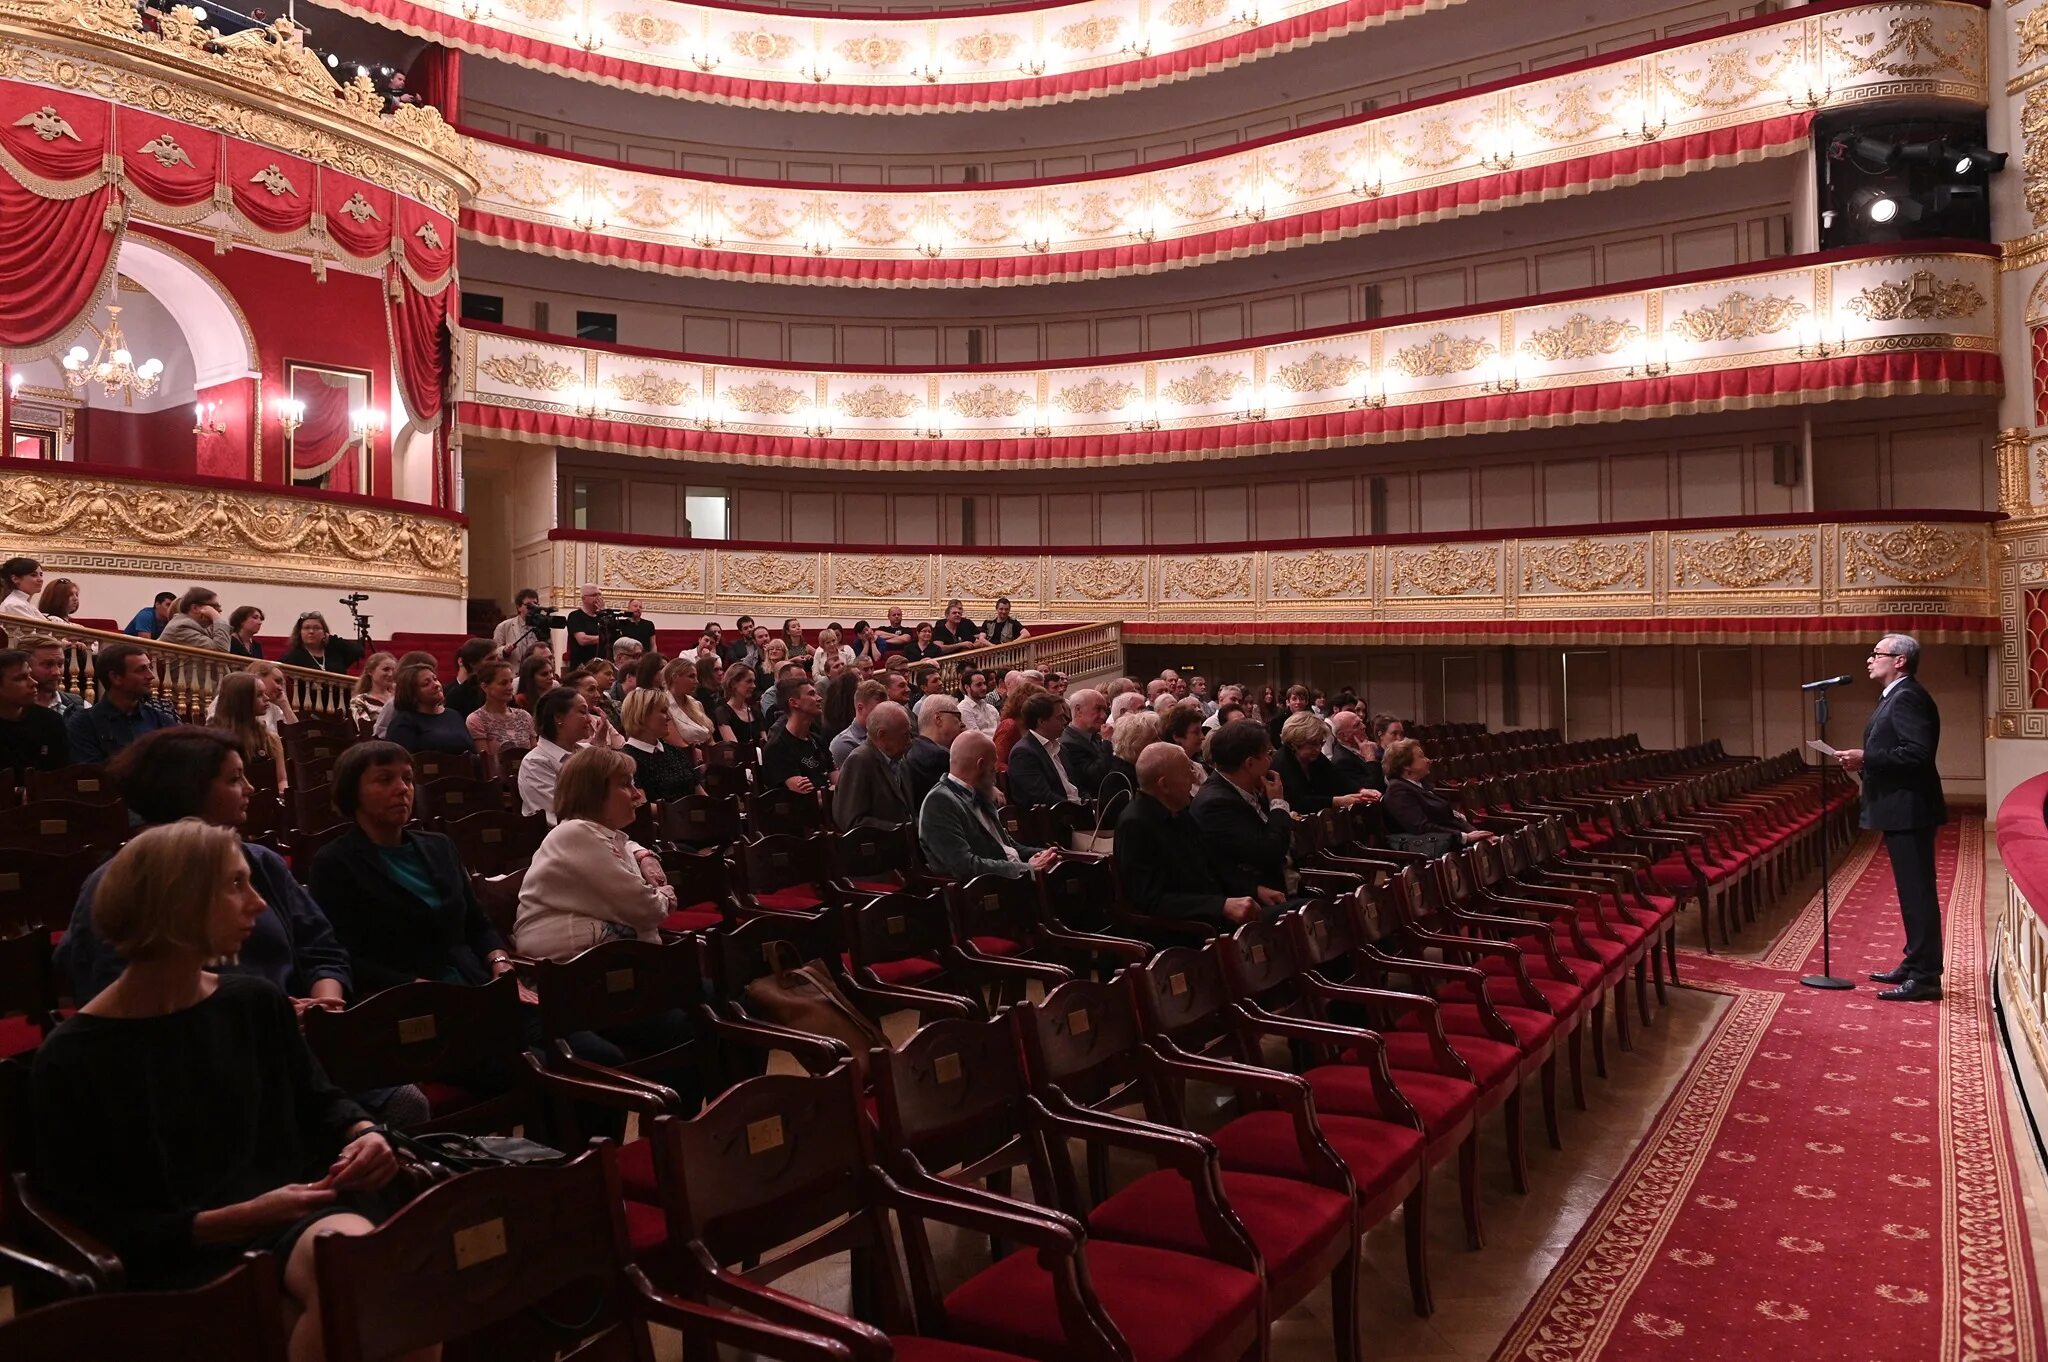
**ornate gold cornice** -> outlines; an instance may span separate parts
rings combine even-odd
[[[850,619],[890,604],[930,618],[956,595],[980,610],[1006,594],[1022,619],[1238,623],[1265,620],[1396,623],[1644,619],[1794,622],[1829,617],[1887,615],[1985,619],[1994,613],[1990,560],[1992,528],[1983,521],[1878,521],[1757,523],[1596,530],[1421,543],[1330,543],[1216,552],[1099,549],[1086,554],[1007,551],[894,549],[874,552],[608,541],[571,531],[546,543],[541,578],[566,603],[588,582],[685,616],[745,613]]]
[[[101,98],[283,151],[376,182],[452,216],[477,187],[468,144],[430,107],[405,105],[388,115],[366,77],[340,85],[287,21],[225,37],[193,20],[190,8],[176,7],[163,19],[160,32],[145,31],[130,0],[0,0],[0,76]]]
[[[384,590],[448,597],[463,595],[463,528],[446,518],[385,506],[251,488],[229,490],[175,483],[10,471],[0,478],[0,536],[54,568],[113,573],[140,573],[171,579],[374,584]]]

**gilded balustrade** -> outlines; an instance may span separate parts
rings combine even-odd
[[[1163,626],[1185,625],[1191,635],[1274,621],[1372,631],[1396,628],[1417,642],[1431,630],[1607,630],[1628,621],[1663,621],[1673,629],[1818,637],[1833,627],[1860,637],[1872,616],[1910,622],[1926,636],[1989,642],[1996,629],[1990,515],[1936,512],[1919,519],[1794,517],[1671,522],[1651,528],[1578,527],[1431,540],[1418,536],[1152,551],[1142,547],[1069,550],[966,548],[845,551],[829,546],[764,546],[614,537],[557,529],[524,565],[567,606],[586,581],[685,619],[751,615],[851,621],[900,605],[907,619],[937,618],[949,598],[960,598],[977,620],[1003,595],[1024,622],[1117,619],[1156,637]]]
[[[22,639],[37,636],[52,637],[67,645],[64,686],[94,702],[100,691],[93,660],[102,648],[118,643],[139,644],[151,655],[157,677],[155,699],[185,722],[203,723],[223,679],[246,669],[251,660],[235,655],[78,626],[0,618],[0,629],[13,647]],[[285,698],[297,716],[346,713],[355,678],[278,664],[286,686]]]
[[[978,669],[999,675],[1010,670],[1059,671],[1077,684],[1123,674],[1124,662],[1121,623],[1107,621],[1035,634],[1006,644],[970,649],[943,658],[938,666],[950,691],[960,690],[965,674]]]

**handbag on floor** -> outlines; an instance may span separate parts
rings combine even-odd
[[[865,1080],[868,1051],[889,1044],[880,1027],[852,1004],[838,988],[826,966],[817,960],[793,963],[794,950],[783,942],[768,945],[772,972],[748,982],[741,991],[750,1009],[763,1019],[796,1030],[837,1040],[850,1048],[857,1073]]]

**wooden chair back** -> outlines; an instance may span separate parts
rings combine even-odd
[[[905,892],[892,892],[844,904],[837,910],[844,929],[847,951],[854,967],[870,967],[907,959],[938,960],[943,950],[954,944],[951,920],[941,899]]]
[[[822,837],[781,833],[758,837],[740,844],[746,891],[758,895],[804,885],[821,886],[830,878],[830,843]]]
[[[1162,1036],[1189,1053],[1203,1053],[1221,1046],[1234,1052],[1237,1045],[1228,1009],[1232,1001],[1223,975],[1219,943],[1213,941],[1202,947],[1177,946],[1164,949],[1128,975],[1146,1034]]]
[[[541,960],[533,968],[543,1035],[550,1041],[562,1040],[579,1031],[604,1032],[641,1023],[676,1008],[693,1014],[703,1000],[700,966],[696,951],[685,944],[670,945],[632,940],[604,942],[562,962]],[[711,1046],[694,1035],[679,1044],[628,1059],[620,1067],[631,1074],[654,1078],[692,1067],[700,1073],[699,1091],[709,1090]]]
[[[655,836],[661,842],[701,848],[728,846],[741,840],[743,833],[742,811],[738,797],[699,793],[662,802],[654,806]]]
[[[0,852],[32,851],[63,852],[90,848],[111,854],[128,840],[130,829],[126,807],[119,803],[92,803],[61,799],[37,799],[0,812]]]
[[[475,780],[481,778],[481,766],[478,754],[471,752],[414,751],[411,757],[416,782],[423,785],[438,781],[454,779]]]
[[[747,828],[757,836],[763,837],[781,834],[802,837],[825,825],[823,807],[817,794],[799,794],[783,786],[758,790],[747,796],[745,802]]]
[[[1120,976],[1107,982],[1076,978],[1049,991],[1038,1004],[1020,1004],[1012,1010],[1033,1087],[1056,1086],[1077,1103],[1108,1108],[1139,1100],[1131,1091],[1143,1081],[1139,1053],[1143,1038],[1131,989]]]
[[[889,828],[857,827],[839,834],[832,842],[830,869],[834,877],[851,881],[903,883],[917,864],[915,824],[903,823]]]
[[[330,1078],[346,1092],[413,1084],[473,1092],[480,1087],[500,1090],[430,1123],[429,1128],[492,1131],[534,1113],[535,1102],[518,1081],[525,1068],[526,1024],[515,975],[507,974],[484,986],[471,986],[424,981],[400,985],[369,996],[340,1013],[313,1009],[303,1019],[304,1037]]]
[[[1016,1030],[1007,1015],[990,1019],[941,1019],[922,1027],[900,1046],[873,1050],[870,1065],[883,1148],[891,1159],[906,1151],[930,1169],[962,1168],[960,1180],[975,1180],[998,1168],[1024,1162],[1023,1104],[1028,1091],[1019,1058]]]
[[[41,849],[12,851],[0,858],[0,935],[19,930],[60,930],[69,923],[77,899],[86,879],[107,857],[108,851],[97,847],[63,848],[53,845]]]
[[[949,887],[948,892],[962,938],[993,937],[1021,943],[1029,941],[1037,923],[1040,906],[1040,886],[1030,878],[983,875]]]
[[[451,774],[433,778],[424,778],[416,787],[415,817],[435,817],[445,824],[476,813],[501,810],[507,807],[507,791],[500,782],[462,774]],[[415,754],[415,763],[430,755],[447,754]]]
[[[13,1362],[115,1362],[136,1355],[139,1343],[151,1357],[166,1362],[283,1362],[286,1358],[279,1265],[268,1253],[249,1253],[235,1267],[201,1288],[181,1291],[96,1293],[24,1311],[0,1327],[0,1354]]]
[[[549,828],[544,815],[525,816],[508,807],[485,808],[460,817],[443,816],[442,831],[455,842],[463,867],[472,874],[488,877],[501,876],[527,867]]]
[[[119,802],[121,796],[111,780],[107,779],[103,766],[96,764],[80,764],[49,771],[27,770],[24,788],[26,800],[31,801],[53,799],[95,804]]]

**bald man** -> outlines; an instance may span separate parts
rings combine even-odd
[[[965,729],[959,702],[950,696],[935,696],[927,699],[919,708],[917,718],[919,732],[902,761],[901,768],[913,810],[921,808],[925,797],[948,769],[950,748]]]
[[[1385,786],[1382,751],[1371,739],[1366,721],[1354,710],[1341,710],[1332,717],[1333,739],[1331,763],[1346,792],[1384,792]]]
[[[951,744],[948,773],[937,782],[922,802],[918,821],[920,844],[926,861],[936,872],[964,881],[984,874],[1021,879],[1053,865],[1058,858],[1056,849],[1020,847],[1002,826],[994,800],[996,761],[994,743],[985,733],[961,732]]]
[[[874,705],[867,718],[867,739],[854,748],[835,777],[833,795],[833,820],[842,831],[857,827],[893,829],[915,820],[915,809],[899,763],[909,749],[912,737],[910,715],[899,705],[885,701]]]
[[[1114,857],[1124,892],[1134,911],[1147,916],[1203,921],[1226,930],[1253,918],[1259,903],[1249,895],[1230,895],[1210,859],[1204,836],[1187,812],[1192,799],[1195,773],[1181,746],[1160,741],[1143,748],[1136,763],[1139,791],[1116,824]]]

